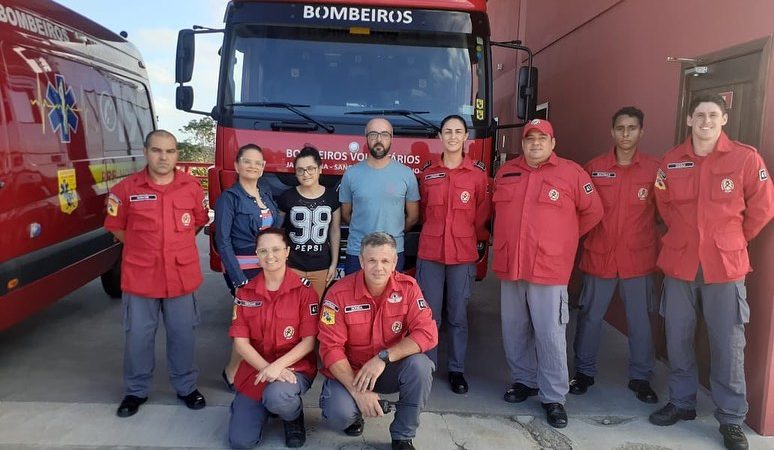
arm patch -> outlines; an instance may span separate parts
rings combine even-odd
[[[585,183],[583,187],[585,193],[587,194],[591,194],[593,191],[593,185],[590,183]]]
[[[486,166],[482,161],[478,160],[476,161],[475,161],[473,165],[483,171],[486,172]]]
[[[768,179],[768,174],[766,170],[765,169],[761,169],[759,172],[759,179],[760,181],[764,181]]]

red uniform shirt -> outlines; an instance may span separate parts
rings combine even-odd
[[[662,248],[658,258],[658,265],[668,276],[687,281],[693,281],[701,264],[705,283],[720,283],[742,279],[751,270],[746,243],[754,238],[774,216],[774,187],[762,159],[754,148],[731,140],[723,131],[712,153],[705,157],[695,156],[690,136],[685,142],[669,151],[661,164],[656,180],[655,191],[659,212],[669,229],[662,239]]]
[[[496,174],[493,201],[495,214],[493,247],[494,253],[492,269],[499,278],[506,280],[522,280],[543,285],[566,285],[569,280],[580,236],[592,229],[602,219],[603,207],[587,173],[577,164],[552,153],[548,160],[537,168],[530,167],[522,156],[506,162]]]
[[[196,229],[206,224],[209,219],[204,203],[204,192],[198,181],[192,176],[176,170],[172,183],[165,185],[155,185],[148,176],[147,168],[129,176],[113,187],[108,198],[107,213],[104,225],[109,231],[125,231],[121,271],[121,287],[124,292],[148,298],[169,298],[193,293],[202,282],[198,251],[195,239]]]
[[[305,337],[316,335],[319,300],[309,281],[301,278],[294,272],[287,268],[283,282],[277,291],[267,291],[263,273],[259,274],[244,286],[237,288],[231,326],[229,332],[230,337],[249,338],[251,345],[267,362],[271,363],[287,353]],[[258,370],[243,360],[238,368],[234,383],[237,390],[241,393],[256,400],[261,400],[263,391],[268,383],[254,383]],[[311,351],[292,366],[292,370],[303,374],[313,381],[317,371],[317,360],[315,352]]]
[[[424,169],[420,177],[420,203],[423,225],[419,240],[418,258],[448,264],[462,264],[478,261],[477,241],[488,241],[489,233],[487,226],[490,214],[490,203],[487,190],[488,180],[483,163],[479,162],[475,163],[465,156],[461,165],[454,169],[447,169],[440,160]]]
[[[654,187],[652,181],[658,169],[659,163],[656,159],[637,150],[631,164],[627,166],[618,166],[614,149],[610,152],[594,159],[585,166],[600,197],[604,208],[604,215],[601,222],[591,230],[585,239],[579,268],[586,273],[602,278],[620,278],[624,279],[646,275],[655,271],[658,251],[658,231],[656,227],[656,207],[653,193]]]
[[[438,340],[437,328],[432,318],[432,314],[417,283],[412,277],[399,273],[393,273],[382,295],[373,298],[366,287],[363,272],[359,271],[340,279],[327,293],[321,307],[319,330],[320,353],[324,367],[323,374],[329,378],[334,378],[328,369],[335,363],[346,358],[355,372],[380,351],[394,346],[405,337],[409,337],[420,347],[420,351],[424,352],[435,347]]]

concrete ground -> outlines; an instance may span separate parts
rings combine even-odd
[[[120,302],[106,298],[97,280],[70,295],[43,312],[0,334],[0,449],[227,449],[227,426],[232,395],[226,392],[219,375],[230,351],[227,333],[231,311],[229,298],[221,275],[205,269],[205,281],[198,294],[201,322],[198,333],[199,388],[207,399],[208,407],[200,411],[188,411],[175,396],[166,379],[163,330],[158,333],[156,374],[150,398],[137,415],[123,420],[114,414],[123,393],[121,380],[123,339]],[[674,449],[723,449],[722,440],[712,415],[713,405],[706,391],[699,393],[698,419],[668,427],[650,426],[646,416],[656,408],[639,402],[626,387],[626,338],[609,326],[604,329],[599,377],[585,396],[568,396],[569,427],[559,431],[547,426],[542,408],[534,397],[521,404],[506,404],[501,397],[509,382],[500,338],[499,284],[491,277],[476,285],[470,309],[470,340],[466,374],[471,391],[462,397],[449,391],[444,368],[440,369],[414,445],[424,450],[524,449],[626,449],[649,450]],[[391,414],[381,419],[367,421],[364,436],[353,439],[324,426],[317,401],[322,382],[319,377],[304,398],[308,436],[305,449],[388,449]],[[259,448],[285,448],[281,423],[277,419],[269,422]],[[774,449],[774,438],[761,437],[746,428],[752,449]],[[653,386],[665,401],[667,368],[659,362]],[[200,236],[202,267],[207,267],[206,240]]]

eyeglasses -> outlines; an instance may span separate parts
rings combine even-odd
[[[385,140],[383,141],[389,140],[393,137],[391,133],[386,131],[381,132],[371,131],[373,132],[368,132],[366,135],[367,139],[371,141],[375,141],[378,139]]]
[[[307,174],[312,175],[316,173],[319,167],[317,166],[310,166],[306,167],[296,167],[295,170],[296,175],[300,175]]]
[[[261,160],[253,160],[242,157],[240,160],[242,163],[248,166],[264,167],[265,165],[265,161]]]
[[[257,249],[256,254],[261,258],[265,258],[269,256],[270,254],[274,256],[280,255],[281,253],[287,249],[287,247],[274,247],[269,249],[265,248],[261,248]]]

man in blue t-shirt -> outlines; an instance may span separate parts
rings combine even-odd
[[[397,241],[398,261],[396,270],[401,271],[404,265],[404,232],[410,229],[417,223],[419,214],[419,196],[417,180],[412,170],[389,156],[392,139],[393,128],[389,121],[383,118],[374,118],[366,124],[365,132],[369,153],[366,160],[350,167],[344,172],[339,191],[342,221],[349,223],[349,234],[346,253],[345,273],[349,274],[360,270],[359,256],[361,240],[366,234],[379,231],[386,232],[393,236]]]

